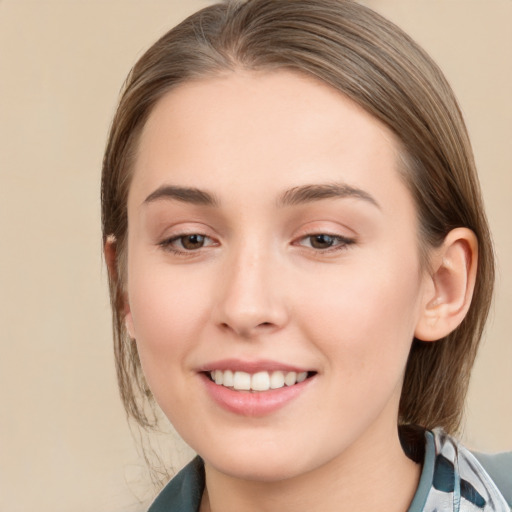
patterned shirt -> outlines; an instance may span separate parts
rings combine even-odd
[[[503,496],[475,456],[460,444],[441,430],[436,429],[432,432],[425,432],[426,443],[423,467],[419,485],[412,503],[408,512],[510,512],[510,508]],[[512,487],[512,462],[508,470],[509,492]]]

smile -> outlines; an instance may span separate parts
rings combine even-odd
[[[260,371],[252,374],[244,371],[234,371],[229,370],[214,370],[209,372],[209,376],[215,384],[238,391],[252,391],[259,392],[272,390],[282,388],[286,386],[293,386],[304,381],[308,378],[308,372],[282,371]]]
[[[247,417],[260,417],[275,413],[308,392],[307,390],[314,388],[318,373],[314,371],[306,371],[296,368],[281,369],[273,368],[265,370],[255,367],[258,363],[233,365],[225,362],[218,365],[213,365],[199,373],[204,384],[207,394],[215,403],[228,412]],[[240,369],[232,370],[237,367],[245,366],[244,371]],[[266,366],[276,366],[274,362]],[[216,367],[219,369],[210,370]],[[222,369],[217,367],[222,365]]]

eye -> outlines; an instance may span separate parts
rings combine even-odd
[[[160,242],[159,245],[168,250],[178,253],[191,252],[196,251],[204,247],[215,245],[215,242],[210,238],[208,236],[196,233],[189,234],[182,234]]]
[[[181,236],[178,240],[182,247],[187,250],[195,250],[200,248],[204,246],[205,244],[206,237],[202,235],[196,234],[190,234],[192,235]]]
[[[299,245],[312,248],[317,250],[324,251],[331,249],[333,250],[342,249],[349,245],[355,243],[355,240],[338,235],[332,235],[324,233],[307,235],[299,240]]]

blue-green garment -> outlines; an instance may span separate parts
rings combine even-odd
[[[452,438],[439,429],[432,432],[425,432],[426,443],[423,467],[419,485],[412,503],[408,512],[510,512],[510,504],[512,500],[512,453],[504,454],[498,458],[488,458],[489,468],[496,472],[503,483],[499,491],[495,482],[479,461],[477,457]],[[506,494],[509,502],[505,498]]]
[[[452,438],[440,430],[424,432],[425,445],[420,447],[419,452],[424,453],[422,473],[417,491],[408,512],[510,512],[512,504],[512,452],[494,456],[474,455]],[[204,466],[201,458],[197,457],[174,477],[161,492],[147,512],[198,512],[205,483]],[[407,453],[418,452],[418,447],[404,446]]]

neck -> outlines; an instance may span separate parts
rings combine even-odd
[[[283,480],[273,481],[264,481],[242,480],[219,472],[209,464],[205,464],[206,478],[206,488],[200,512],[296,512],[314,510],[321,510],[327,512],[354,512],[385,509],[389,512],[406,512],[413,498],[418,484],[421,468],[407,457],[402,450],[395,427],[393,435],[381,435],[382,443],[375,439],[373,443],[361,439],[348,450],[325,464],[306,473]]]

